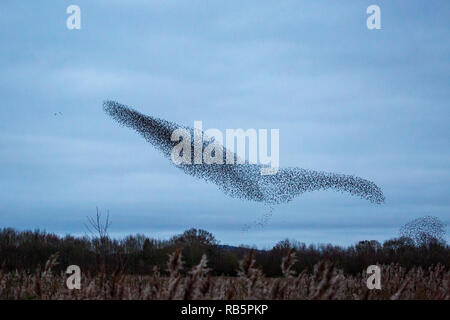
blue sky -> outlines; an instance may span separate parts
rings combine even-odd
[[[41,229],[62,234],[84,234],[86,217],[95,214],[95,208],[110,212],[113,236],[140,232],[162,240],[193,226],[209,230],[223,243],[270,247],[280,240],[290,238],[309,243],[329,243],[348,245],[364,239],[384,240],[396,236],[401,225],[418,217],[432,214],[448,224],[450,220],[449,78],[450,74],[449,1],[237,1],[106,1],[2,1],[0,5],[0,131],[0,226],[21,229]],[[357,175],[375,181],[385,192],[386,204],[375,205],[360,199],[328,191],[306,194],[287,204],[275,207],[269,223],[263,228],[254,227],[244,232],[243,227],[258,220],[268,209],[262,205],[227,197],[212,185],[183,174],[133,131],[118,126],[102,112],[102,100],[113,99],[146,113],[192,127],[194,120],[202,120],[204,128],[280,128],[280,165]],[[382,30],[366,29],[366,8],[372,4],[380,5]],[[72,3],[81,7],[81,30],[68,30],[66,9]]]

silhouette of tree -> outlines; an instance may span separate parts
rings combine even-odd
[[[205,230],[192,228],[190,229],[185,231],[183,234],[176,236],[173,237],[173,241],[176,243],[192,244],[211,245],[217,245],[218,243],[213,234]]]

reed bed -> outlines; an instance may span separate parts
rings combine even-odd
[[[363,271],[356,276],[347,275],[336,268],[334,264],[328,261],[322,261],[315,266],[313,272],[304,271],[298,274],[291,270],[296,261],[295,251],[291,250],[283,259],[281,265],[283,277],[277,278],[267,278],[256,265],[253,252],[251,250],[240,263],[237,277],[210,277],[207,258],[203,256],[199,264],[190,270],[184,270],[180,248],[170,255],[166,270],[161,271],[154,267],[152,276],[142,276],[128,275],[120,270],[110,273],[101,271],[95,275],[81,273],[81,289],[69,290],[66,285],[67,275],[63,273],[56,274],[51,270],[58,262],[58,254],[51,256],[43,268],[38,267],[34,272],[17,270],[13,272],[0,271],[0,299],[77,300],[120,300],[125,299],[140,300],[169,299],[238,300],[265,299],[290,300],[316,300],[325,299],[350,300],[373,299],[391,300],[402,299],[425,299],[450,300],[450,271],[446,271],[443,266],[437,265],[425,270],[419,267],[408,270],[397,264],[381,265],[382,274],[382,290],[368,290],[366,284],[367,275]]]

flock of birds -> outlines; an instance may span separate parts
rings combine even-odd
[[[246,161],[240,165],[234,160],[234,164],[190,164],[182,163],[174,165],[188,174],[216,185],[226,194],[232,197],[274,205],[288,202],[301,194],[312,191],[329,189],[350,194],[378,204],[384,202],[385,198],[380,188],[373,182],[355,176],[302,169],[296,167],[280,168],[276,174],[270,175],[261,175],[260,170],[264,166],[257,164],[251,164]],[[171,140],[172,132],[177,129],[182,128],[188,130],[193,137],[194,129],[161,119],[145,115],[129,107],[114,101],[105,101],[103,105],[104,111],[121,125],[134,129],[151,144],[159,150],[163,156],[170,160],[172,149],[179,142]],[[217,143],[211,139],[202,142],[204,147],[210,143]],[[194,141],[191,141],[191,153],[194,149]],[[222,146],[223,150],[222,155],[226,155],[226,149]],[[233,154],[237,161],[237,156]]]

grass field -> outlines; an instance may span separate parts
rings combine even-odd
[[[296,275],[291,269],[296,260],[295,252],[291,251],[283,258],[281,267],[284,277],[274,278],[265,277],[260,269],[256,267],[252,251],[240,263],[237,277],[210,277],[207,265],[207,257],[203,256],[199,264],[190,270],[183,270],[181,250],[176,250],[170,257],[166,270],[161,272],[155,268],[152,276],[139,276],[129,275],[118,270],[109,274],[100,271],[95,277],[88,274],[81,274],[81,288],[69,290],[66,285],[68,275],[63,273],[55,274],[51,269],[57,264],[58,254],[52,255],[43,268],[39,268],[32,273],[23,271],[8,272],[0,271],[0,299],[85,299],[89,300],[108,299],[243,299],[385,299],[450,299],[450,271],[445,271],[441,264],[427,269],[413,268],[407,272],[400,265],[381,265],[381,290],[369,290],[366,285],[367,277],[363,270],[359,275],[353,276],[345,274],[328,261],[323,261],[316,265],[312,274],[304,271]]]

